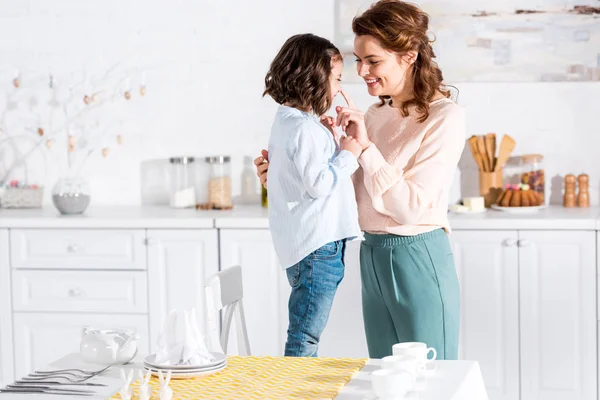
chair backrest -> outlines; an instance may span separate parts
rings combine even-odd
[[[210,277],[205,286],[205,291],[207,311],[208,332],[212,350],[226,353],[231,325],[234,315],[236,319],[236,325],[237,341],[239,355],[250,355],[250,349],[243,308],[242,300],[243,296],[242,271],[240,266],[233,266],[217,273]],[[218,325],[219,313],[223,309],[222,328],[220,338]]]

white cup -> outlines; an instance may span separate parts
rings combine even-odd
[[[392,356],[387,356],[382,359],[382,369],[388,369],[392,370],[408,372],[416,376],[421,375],[425,369],[425,365],[418,359],[414,356],[410,355],[396,355]]]
[[[425,370],[418,371],[423,375],[425,372],[432,373],[435,369],[435,364],[431,363],[437,358],[437,351],[432,347],[428,348],[426,344],[421,342],[405,342],[393,345],[392,350],[394,356],[406,355],[415,357],[421,365],[426,366]],[[429,353],[432,353],[432,358],[428,358]]]
[[[385,369],[382,369],[372,372],[372,389],[378,399],[393,399],[402,397],[415,386],[416,379],[414,375],[407,372]]]

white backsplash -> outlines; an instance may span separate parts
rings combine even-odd
[[[73,70],[75,66],[99,67],[133,54],[140,64],[153,67],[148,73],[148,93],[143,105],[143,117],[128,123],[136,128],[126,132],[123,147],[113,149],[106,160],[97,155],[91,159],[84,172],[92,187],[92,204],[139,204],[149,193],[151,201],[160,201],[161,161],[173,155],[203,156],[223,154],[232,156],[234,194],[239,194],[243,155],[256,156],[267,143],[271,122],[276,106],[270,98],[261,99],[265,73],[272,58],[285,39],[295,33],[308,32],[333,38],[333,0],[312,0],[285,2],[277,0],[220,2],[203,2],[188,0],[154,2],[110,0],[94,1],[59,0],[49,3],[45,0],[16,1],[0,0],[0,45],[3,50],[1,71],[10,73],[16,68],[34,67],[42,71]],[[468,107],[468,135],[491,132],[511,134],[517,141],[516,154],[540,153],[545,156],[546,177],[548,186],[555,175],[590,173],[591,203],[597,205],[600,198],[600,163],[596,152],[600,149],[600,83],[549,83],[481,84],[459,84],[459,103]],[[452,192],[452,200],[459,198],[461,180],[464,194],[477,193],[477,176],[467,152]],[[58,177],[58,170],[51,161],[47,165],[40,159],[32,159],[31,169],[44,172],[41,176],[49,189]],[[347,90],[359,106],[365,109],[376,100],[368,96],[364,85],[346,85]],[[147,175],[150,170],[157,171],[156,175]]]

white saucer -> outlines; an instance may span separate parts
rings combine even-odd
[[[172,365],[158,364],[154,362],[157,354],[152,354],[148,356],[144,359],[144,363],[149,366],[157,369],[166,370],[191,370],[206,369],[211,367],[220,366],[224,364],[226,365],[227,359],[227,355],[220,353],[213,353],[212,354],[215,359],[209,363],[198,365]]]
[[[513,213],[518,214],[534,212],[547,208],[547,205],[533,206],[511,207],[503,207],[496,205],[492,205],[491,208],[495,210],[501,211],[509,213]]]
[[[451,213],[460,214],[479,214],[484,213],[487,211],[484,207],[484,209],[475,211],[471,210],[463,211],[449,209]]]

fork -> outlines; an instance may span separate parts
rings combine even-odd
[[[72,373],[67,372],[63,373],[49,373],[37,375],[31,374],[27,376],[22,378],[22,380],[27,381],[40,381],[50,379],[58,379],[56,378],[64,379],[70,382],[77,383],[83,382],[107,370],[110,366],[110,365],[96,372],[84,375],[83,376]],[[67,375],[72,375],[72,378]]]
[[[64,369],[47,371],[37,370],[33,372],[36,374],[50,374],[63,372],[74,371],[79,372],[85,374],[92,374],[98,372],[98,370],[89,371],[73,368],[66,368],[68,369]]]

